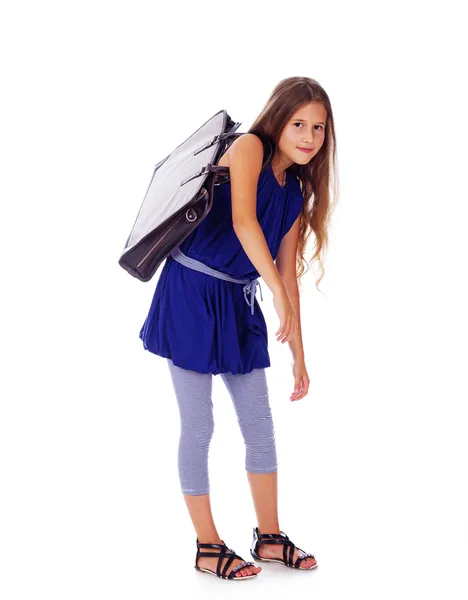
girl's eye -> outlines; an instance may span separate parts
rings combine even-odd
[[[303,125],[303,124],[299,122],[295,122],[297,123],[294,123],[294,125]],[[320,125],[315,126],[318,127],[321,129],[322,129],[324,128]]]

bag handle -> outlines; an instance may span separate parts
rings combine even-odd
[[[204,165],[201,170],[191,176],[183,181],[180,185],[181,187],[193,179],[207,173],[211,173],[228,174],[229,172],[229,167],[219,166],[212,163],[207,163],[209,164]]]
[[[198,154],[206,149],[210,147],[219,141],[223,142],[227,140],[231,137],[235,137],[239,136],[244,135],[244,132],[237,132],[232,131],[224,133],[215,135],[212,139],[206,143],[194,152],[194,156]],[[241,124],[236,122],[235,129]]]

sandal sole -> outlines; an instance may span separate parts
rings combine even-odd
[[[203,568],[195,566],[194,568],[198,571],[213,575],[219,579],[222,579],[229,580],[228,578],[219,577],[216,573],[208,569]],[[255,578],[258,577],[258,573],[253,575],[249,575],[238,577],[234,577],[230,579],[230,580],[235,581],[239,580]]]
[[[257,561],[266,562],[275,562],[283,565],[289,568],[292,568],[298,570],[312,570],[317,567],[318,567],[318,563],[316,563],[312,566],[308,568],[300,567],[296,567],[285,564],[283,560],[279,559],[270,559],[262,558],[251,553],[253,558]]]

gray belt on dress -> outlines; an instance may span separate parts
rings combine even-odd
[[[173,259],[182,264],[193,269],[227,281],[244,284],[243,289],[244,297],[247,303],[251,308],[251,314],[254,315],[254,304],[256,289],[258,285],[260,292],[262,302],[263,300],[260,283],[257,278],[250,280],[241,280],[233,278],[226,274],[216,270],[195,259],[189,257],[182,252],[178,246],[170,253]],[[250,303],[248,297],[248,295],[250,291]]]

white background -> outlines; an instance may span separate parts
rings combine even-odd
[[[6,2],[1,9],[2,91],[1,97],[2,329],[0,519],[0,596],[4,599],[123,599],[234,597],[258,598],[259,593],[324,599],[467,598],[468,535],[466,466],[467,342],[466,141],[467,137],[466,34],[460,3],[271,2],[225,3],[94,2]],[[293,389],[290,350],[274,340],[278,322],[267,286],[262,283],[272,363],[267,373],[279,456],[280,527],[304,550],[315,554],[320,567],[308,573],[265,562],[259,578],[236,584],[195,572],[195,533],[179,488],[177,469],[179,415],[165,359],[144,351],[139,335],[160,271],[146,285],[128,275],[117,263],[156,164],[216,112],[224,108],[245,132],[280,79],[296,74],[316,78],[330,95],[336,124],[340,199],[333,220],[321,294],[315,290],[315,270],[303,278],[302,316],[305,351],[311,384],[307,398],[292,404],[288,398]],[[215,431],[210,451],[210,477],[214,517],[221,537],[248,561],[255,515],[244,467],[244,445],[230,398],[219,377],[214,377]]]

